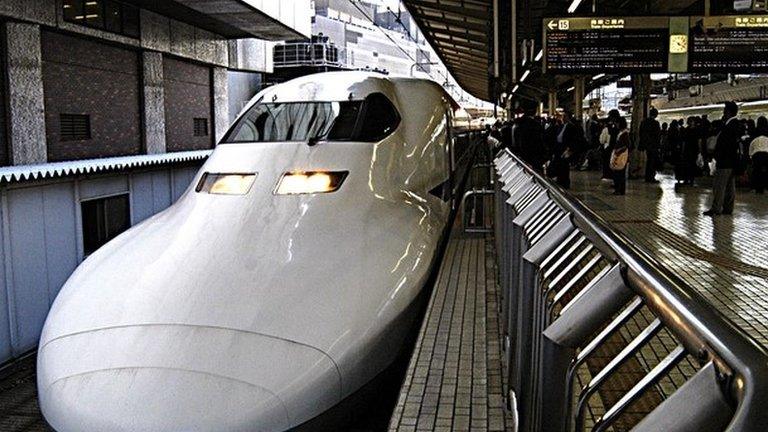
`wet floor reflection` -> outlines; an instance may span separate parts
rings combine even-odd
[[[629,181],[627,196],[612,196],[609,183],[601,182],[597,172],[575,172],[573,176],[573,192],[597,213],[609,221],[632,240],[655,256],[699,292],[723,314],[745,330],[761,343],[768,346],[768,295],[768,200],[768,196],[758,195],[743,189],[738,190],[734,215],[712,218],[701,215],[708,207],[711,197],[711,179],[700,179],[697,186],[676,188],[673,176],[665,175],[659,185],[646,184],[640,180]],[[608,206],[589,205],[596,200],[604,201]]]

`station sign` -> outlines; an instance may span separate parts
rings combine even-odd
[[[670,34],[669,17],[592,17],[588,18],[549,18],[544,20],[544,72],[551,74],[586,74],[611,72],[628,74],[635,73],[666,72],[669,66],[670,42]]]
[[[690,17],[690,42],[688,71],[693,72],[712,72],[751,73],[768,72],[768,15],[745,15],[735,16]]]

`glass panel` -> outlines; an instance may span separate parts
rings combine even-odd
[[[139,9],[132,6],[126,5],[122,5],[122,33],[127,36],[136,38],[140,37],[140,26]]]
[[[232,143],[257,142],[304,141],[314,138],[338,140],[351,140],[356,122],[359,115],[361,101],[347,101],[345,102],[306,102],[284,103],[260,103],[253,106],[235,125],[224,141]]]
[[[106,30],[111,32],[120,33],[122,32],[122,22],[121,5],[115,1],[109,0],[104,0],[105,29]]]
[[[104,28],[103,0],[85,0],[85,21],[86,25],[93,27],[100,28]]]
[[[65,21],[82,23],[84,20],[84,13],[83,8],[84,0],[63,0],[63,15]]]
[[[365,103],[365,115],[362,123],[360,140],[365,141],[379,141],[394,131],[399,124],[400,118],[396,110],[387,97],[380,93],[374,93],[367,97]]]

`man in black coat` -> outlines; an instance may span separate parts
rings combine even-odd
[[[641,123],[639,132],[640,148],[646,150],[647,158],[645,172],[645,183],[659,183],[656,179],[656,173],[660,166],[660,160],[659,149],[661,141],[661,128],[659,123],[656,119],[658,116],[658,112],[655,108],[651,108],[648,117]]]
[[[728,215],[733,214],[735,195],[735,171],[737,167],[739,156],[739,141],[742,135],[741,123],[737,120],[738,106],[733,102],[726,102],[723,117],[724,125],[722,131],[717,139],[714,155],[716,166],[713,189],[713,200],[710,209],[703,214],[707,216]]]
[[[543,138],[543,129],[540,122],[533,118],[533,112],[526,110],[523,117],[519,118],[516,126],[514,130],[514,145],[520,157],[533,168],[537,170],[541,170],[546,158],[544,149]]]

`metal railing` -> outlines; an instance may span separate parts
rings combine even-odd
[[[518,418],[518,430],[526,432],[597,431],[768,431],[768,379],[768,351],[709,305],[703,298],[656,260],[610,228],[604,220],[506,150],[499,153],[494,161],[496,172],[495,236],[499,260],[506,374],[510,407]]]

